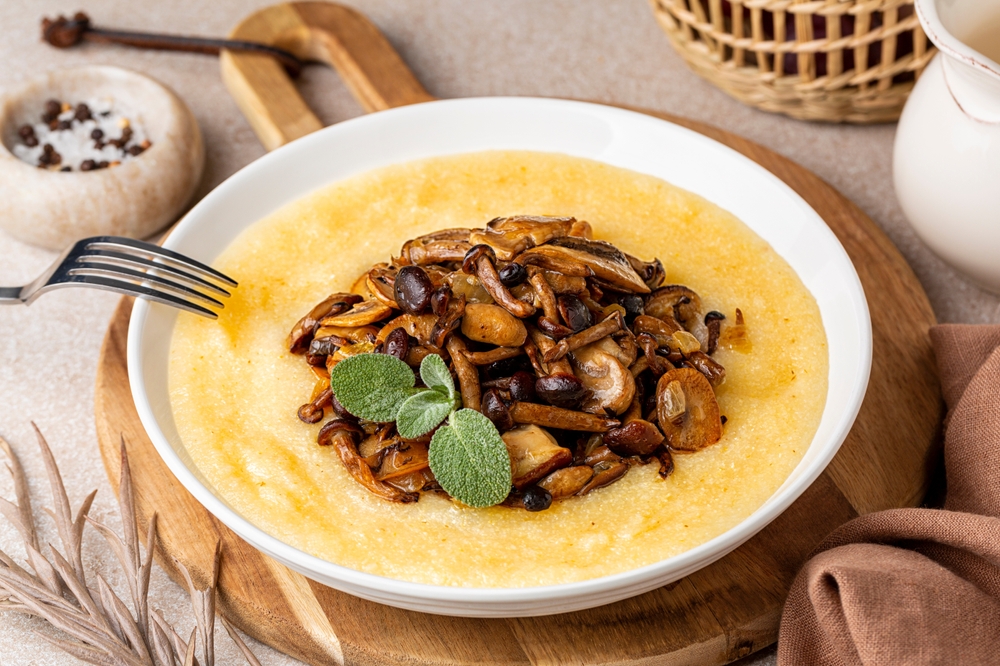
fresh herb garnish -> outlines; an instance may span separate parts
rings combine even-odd
[[[331,388],[338,401],[351,414],[367,420],[379,422],[395,421],[397,430],[404,439],[415,439],[437,429],[430,442],[429,464],[440,486],[453,497],[470,506],[483,507],[494,505],[506,499],[511,487],[510,457],[499,432],[490,420],[475,410],[458,408],[462,405],[451,374],[442,358],[435,354],[428,355],[421,361],[420,376],[427,388],[415,388],[416,376],[407,364],[391,355],[363,353],[342,360],[330,371]],[[448,424],[437,428],[446,419]]]

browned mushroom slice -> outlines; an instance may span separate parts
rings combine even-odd
[[[394,477],[384,482],[404,492],[413,493],[417,493],[422,490],[428,490],[434,488],[439,488],[435,478],[429,467]]]
[[[665,448],[661,448],[657,453],[656,456],[660,464],[658,473],[661,478],[665,479],[671,475],[674,470],[674,462],[671,454],[669,450]]]
[[[583,462],[592,467],[603,462],[610,462],[614,463],[621,462],[621,457],[605,445],[600,445],[589,452],[584,458]]]
[[[385,451],[376,478],[381,481],[386,481],[425,469],[429,466],[428,455],[428,443],[421,441],[399,441]]]
[[[289,349],[292,353],[301,354],[307,350],[320,321],[326,317],[342,313],[358,302],[362,301],[361,297],[355,294],[343,293],[334,293],[312,308],[308,314],[297,322],[289,335],[288,344]]]
[[[392,314],[392,308],[376,300],[368,300],[357,304],[350,310],[341,314],[326,317],[321,320],[320,325],[325,326],[359,327],[368,325],[386,318]]]
[[[315,339],[320,340],[328,337],[350,342],[354,343],[365,342],[374,342],[378,341],[379,329],[373,326],[350,327],[340,326],[322,326],[316,330]],[[342,343],[337,346],[343,346]]]
[[[706,377],[713,387],[721,385],[724,381],[726,376],[726,372],[723,366],[706,354],[700,351],[696,351],[687,355],[687,362]]]
[[[365,285],[367,290],[373,298],[393,309],[400,309],[394,298],[394,286],[398,269],[391,267],[385,263],[381,263],[375,265],[367,274],[365,278]]]
[[[709,311],[704,318],[704,322],[708,331],[708,339],[705,352],[710,355],[714,354],[718,347],[722,321],[725,320],[725,315],[716,311]]]
[[[623,364],[596,344],[583,347],[575,351],[572,356],[575,374],[581,381],[588,392],[580,406],[583,411],[596,414],[609,413],[620,414],[630,407],[636,392],[636,385],[633,376]]]
[[[397,328],[404,328],[409,335],[415,338],[424,345],[430,344],[433,330],[439,318],[432,314],[416,315],[404,314],[389,321],[379,330],[377,338],[378,342],[384,342],[389,334]]]
[[[620,312],[616,312],[593,326],[561,340],[552,348],[543,352],[543,359],[547,363],[560,360],[568,353],[619,331],[625,328]]]
[[[553,472],[540,481],[537,485],[549,492],[553,500],[560,499],[574,495],[581,490],[594,475],[594,470],[590,466],[580,465],[560,469]]]
[[[495,218],[488,223],[485,229],[472,231],[469,239],[472,244],[486,244],[493,248],[500,260],[508,261],[518,254],[529,248],[546,243],[553,239],[570,235],[589,236],[590,228],[586,222],[579,222],[571,217],[522,216],[516,216]]]
[[[633,329],[636,335],[644,333],[653,336],[656,340],[658,345],[664,347],[669,346],[671,337],[676,332],[683,331],[683,329],[676,321],[671,314],[666,320],[646,314],[636,316],[633,325]]]
[[[504,347],[518,347],[524,344],[528,334],[524,323],[505,309],[497,305],[479,304],[467,304],[461,324],[461,328],[463,335],[472,340]]]
[[[640,333],[636,338],[637,344],[643,349],[644,355],[642,359],[632,366],[631,370],[634,377],[637,376],[647,368],[652,372],[654,376],[658,377],[674,367],[669,361],[656,353],[658,346],[657,339],[652,335],[648,333]]]
[[[646,285],[652,289],[656,289],[661,285],[665,278],[665,272],[662,264],[659,259],[654,259],[650,262],[645,262],[633,256],[626,253],[626,256],[630,264]]]
[[[494,301],[509,311],[514,317],[523,318],[531,316],[535,311],[534,306],[513,296],[507,288],[501,281],[495,266],[496,256],[488,245],[480,244],[472,247],[463,260],[463,272],[476,274],[482,287],[487,291]]]
[[[454,335],[448,339],[447,350],[451,356],[454,369],[458,378],[463,407],[477,411],[481,411],[481,390],[479,382],[478,370],[465,357],[466,345],[460,336]]]
[[[435,347],[444,348],[447,336],[459,327],[466,310],[466,302],[464,296],[449,299],[446,307],[444,313],[440,315],[432,330],[431,337],[431,342]]]
[[[543,270],[543,275],[546,281],[556,294],[560,294],[575,295],[579,296],[585,294],[587,290],[587,282],[585,277],[575,277],[552,271],[547,270]]]
[[[365,488],[382,499],[403,503],[410,503],[419,500],[419,494],[400,490],[375,478],[370,467],[360,455],[357,449],[357,441],[358,433],[357,426],[346,421],[336,419],[326,424],[320,431],[318,438],[319,445],[328,445],[333,447],[350,475]]]
[[[571,464],[573,456],[570,450],[560,446],[553,436],[544,429],[535,425],[522,425],[503,433],[502,437],[510,456],[512,468],[512,483],[514,487],[520,489],[536,481],[556,469]]]
[[[461,261],[471,247],[469,240],[470,229],[449,229],[418,237],[405,243],[401,251],[402,258],[412,265],[423,265],[441,263],[449,261]]]
[[[716,443],[722,437],[722,426],[719,406],[711,385],[702,373],[692,368],[677,368],[664,374],[657,383],[657,417],[659,425],[672,449],[683,451],[696,451]]]
[[[683,285],[668,285],[656,289],[647,300],[645,307],[645,314],[668,321],[671,316],[698,339],[702,347],[702,351],[706,351],[708,343],[708,330],[703,317],[701,299],[695,291]]]
[[[610,448],[620,455],[628,456],[635,455],[647,455],[653,452],[664,440],[664,436],[655,425],[642,419],[635,419],[605,434],[605,440]]]
[[[513,347],[506,347],[500,346],[488,351],[472,352],[465,353],[470,363],[477,366],[489,365],[499,361],[517,357],[525,353],[523,346]]]
[[[522,402],[513,402],[509,407],[509,412],[515,423],[522,424],[531,424],[560,429],[587,432],[606,432],[621,424],[618,420],[607,418],[592,414],[541,404]]]
[[[624,462],[600,462],[593,467],[594,473],[592,477],[577,494],[581,495],[585,495],[593,490],[607,486],[621,479],[627,472],[629,468],[628,464]]]
[[[556,238],[547,244],[524,251],[516,260],[520,263],[533,263],[560,272],[564,272],[559,267],[569,264],[582,265],[588,267],[595,277],[621,290],[632,293],[649,293],[650,289],[635,271],[624,254],[614,246],[609,243],[573,237]],[[553,266],[548,263],[550,259],[559,263]]]

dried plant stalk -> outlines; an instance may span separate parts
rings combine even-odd
[[[186,643],[159,612],[148,609],[148,592],[156,534],[156,513],[150,519],[145,552],[141,549],[136,520],[133,486],[125,445],[123,440],[119,506],[123,535],[87,517],[97,490],[88,495],[74,515],[57,464],[43,435],[33,423],[47,473],[54,506],[49,512],[56,525],[62,551],[49,544],[49,557],[42,555],[25,473],[10,445],[0,436],[0,446],[8,461],[7,467],[13,479],[16,503],[0,497],[0,513],[16,528],[22,538],[27,556],[26,569],[0,549],[0,608],[42,618],[64,635],[57,638],[39,632],[38,636],[83,661],[104,666],[214,666],[215,598],[221,552],[217,545],[211,583],[206,589],[198,591],[184,565],[176,562],[186,581],[196,626]],[[96,591],[87,581],[82,561],[83,528],[87,522],[100,532],[113,551],[127,581],[131,610],[101,575],[96,575]],[[225,618],[222,624],[250,666],[261,665]],[[196,655],[200,644],[200,660]]]

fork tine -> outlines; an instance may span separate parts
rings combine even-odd
[[[192,303],[172,294],[155,290],[145,286],[98,276],[86,275],[73,275],[66,277],[62,284],[77,283],[133,296],[138,296],[169,305],[186,311],[213,319],[218,319],[218,314],[197,304]]]
[[[137,255],[131,255],[109,250],[95,250],[93,254],[82,255],[75,259],[78,264],[95,265],[104,265],[128,268],[149,268],[164,272],[177,279],[216,293],[223,296],[231,296],[230,292],[215,284],[174,266]]]
[[[130,278],[139,282],[152,282],[169,290],[177,292],[181,295],[197,299],[211,306],[224,307],[223,303],[194,289],[177,282],[155,275],[122,267],[104,268],[86,265],[69,268],[66,275],[73,276],[80,275],[102,277],[112,279]]]
[[[84,249],[89,250],[102,249],[114,251],[124,251],[132,254],[139,252],[189,270],[205,278],[214,279],[233,287],[239,286],[236,281],[209,266],[178,253],[152,244],[127,238],[107,236],[100,236],[87,240]]]

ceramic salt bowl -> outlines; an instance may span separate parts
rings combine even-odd
[[[91,66],[51,71],[3,94],[0,104],[0,228],[23,242],[59,251],[78,239],[102,234],[144,238],[162,229],[181,213],[197,188],[204,168],[204,149],[200,129],[191,111],[174,92],[149,77],[113,66]],[[14,147],[22,141],[17,132],[22,125],[37,123],[47,100],[54,99],[72,103],[106,98],[128,110],[132,122],[143,129],[151,144],[145,151],[111,168],[66,172],[38,167],[21,160],[14,153]]]

